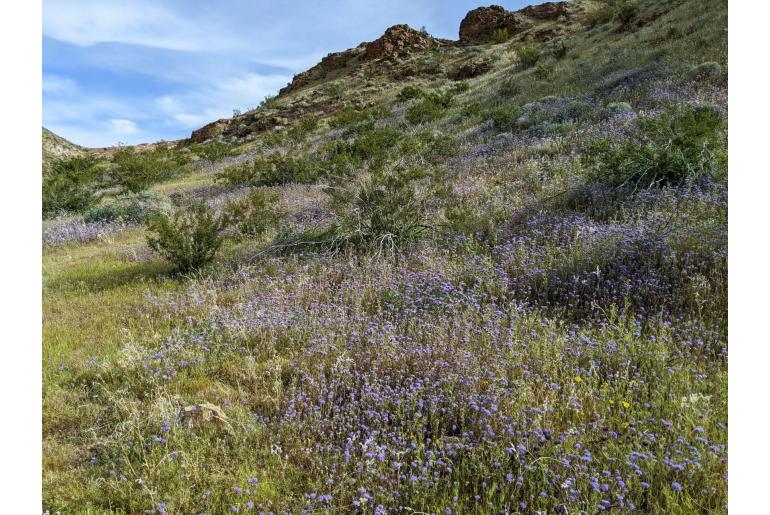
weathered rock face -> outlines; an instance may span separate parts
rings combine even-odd
[[[561,16],[568,16],[567,6],[566,2],[547,2],[537,5],[532,5],[517,11],[519,13],[533,19],[543,21],[551,21],[556,20]]]
[[[413,29],[407,25],[403,24],[389,27],[382,36],[373,42],[366,44],[364,56],[365,60],[384,59],[392,59],[404,57],[413,51],[424,49],[434,46],[440,41],[428,35]]]
[[[459,30],[460,42],[464,44],[480,44],[489,42],[494,31],[500,29],[506,29],[510,35],[513,35],[521,30],[523,26],[522,20],[513,13],[505,10],[502,6],[493,5],[488,7],[482,7],[469,11],[461,22]]]
[[[219,120],[208,124],[203,127],[192,132],[190,139],[192,142],[199,143],[203,142],[216,136],[223,133],[229,125],[228,121],[224,119]]]
[[[486,73],[492,69],[492,60],[488,58],[481,59],[475,59],[469,62],[463,64],[448,74],[449,79],[457,81],[472,78]]]

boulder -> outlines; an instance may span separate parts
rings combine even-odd
[[[400,24],[388,28],[383,35],[375,41],[365,44],[364,59],[368,60],[383,59],[393,60],[405,57],[413,51],[425,49],[440,44],[446,44],[443,40],[436,39],[425,33],[416,30],[404,24]]]
[[[546,2],[541,4],[528,6],[517,12],[530,18],[541,21],[555,21],[561,16],[568,17],[567,2]]]
[[[521,31],[524,27],[522,20],[512,12],[506,11],[502,6],[494,5],[488,7],[482,7],[469,11],[461,22],[459,30],[459,36],[461,44],[479,44],[488,43],[491,39],[493,32],[499,29],[506,29],[510,37]]]
[[[220,119],[192,132],[190,139],[192,142],[201,143],[223,133],[229,127],[229,121],[225,119]]]
[[[451,80],[457,81],[475,77],[486,73],[492,69],[492,60],[488,58],[484,58],[480,59],[477,59],[464,63],[450,73],[448,76]]]

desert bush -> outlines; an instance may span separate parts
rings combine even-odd
[[[510,36],[508,30],[505,28],[501,28],[493,31],[491,35],[491,39],[493,43],[498,44],[503,43],[509,40]]]
[[[530,68],[537,63],[541,55],[541,45],[538,43],[530,39],[525,42],[519,43],[514,47],[520,63],[523,68]]]
[[[97,159],[91,156],[84,157],[74,157],[55,161],[43,170],[42,195],[42,207],[43,217],[47,218],[55,215],[60,212],[83,212],[97,203],[98,199],[95,192],[100,175]]]
[[[590,166],[592,180],[619,188],[627,187],[638,188],[656,185],[677,184],[706,175],[721,178],[725,169],[726,150],[724,146],[724,136],[722,132],[723,116],[717,108],[705,105],[665,113],[655,118],[643,119],[638,122],[638,136],[617,143],[604,138],[589,145],[586,160]]]
[[[617,5],[615,12],[615,16],[622,24],[626,25],[630,23],[638,14],[639,10],[639,6],[637,1],[633,0],[626,0]]]
[[[401,90],[397,96],[397,100],[401,102],[405,102],[412,99],[425,97],[426,93],[423,89],[418,86],[411,85],[407,85]]]
[[[329,125],[333,128],[345,128],[351,130],[356,130],[360,128],[371,128],[376,120],[383,118],[391,114],[391,110],[384,106],[376,106],[361,110],[357,110],[351,107],[344,109],[339,112],[330,120]]]
[[[186,210],[181,210],[172,215],[159,214],[154,216],[149,220],[147,242],[150,248],[172,263],[178,272],[184,273],[196,270],[212,261],[224,240],[222,233],[229,223],[227,217],[218,215],[203,203],[194,203]]]
[[[84,216],[85,222],[92,222],[101,221],[105,222],[116,221],[144,223],[151,217],[158,214],[170,215],[175,210],[175,206],[167,196],[161,193],[152,191],[144,191],[137,193],[128,193],[118,196],[112,200],[101,205],[91,208]]]
[[[212,162],[220,160],[231,154],[232,146],[222,142],[216,141],[212,141],[203,145],[199,144],[193,144],[191,147],[191,151],[203,159]]]
[[[180,174],[182,166],[188,163],[191,159],[189,155],[175,149],[170,149],[161,144],[156,146],[153,150],[142,152],[137,152],[131,148],[122,149],[116,152],[113,157],[114,169],[112,173],[112,184],[120,188],[125,192],[137,193],[148,188],[156,183],[176,177]]]
[[[517,80],[511,78],[505,80],[500,83],[499,92],[501,96],[509,98],[517,95],[521,92],[521,88]]]
[[[271,109],[276,107],[277,101],[277,96],[268,94],[263,99],[259,104],[259,107],[267,109]]]
[[[436,120],[444,116],[448,107],[452,104],[452,94],[449,92],[433,92],[426,94],[422,102],[410,107],[406,113],[406,119],[413,124],[417,124]]]
[[[568,47],[563,39],[558,39],[553,45],[551,51],[554,58],[559,59],[563,59],[566,55],[568,51]]]
[[[379,170],[365,178],[361,178],[353,183],[331,185],[327,190],[332,199],[332,208],[341,221],[338,234],[350,245],[379,251],[394,251],[419,238],[426,229],[426,203],[416,191],[416,182],[427,175],[422,169],[413,167],[399,167],[388,170]]]
[[[450,91],[453,94],[457,94],[466,92],[470,90],[471,88],[470,84],[466,81],[459,81],[451,86]]]
[[[486,112],[485,117],[492,121],[494,128],[500,130],[510,130],[514,125],[519,116],[520,110],[517,106],[511,104],[497,106],[491,109]]]
[[[278,197],[275,193],[270,193],[260,190],[254,190],[245,198],[229,202],[225,207],[224,214],[229,224],[235,228],[240,236],[249,237],[259,236],[271,227],[276,227],[284,217],[284,213],[277,207]]]
[[[311,116],[307,116],[302,119],[288,131],[288,136],[295,141],[300,142],[305,140],[308,135],[318,128],[319,122],[317,117]]]
[[[689,71],[688,75],[692,78],[712,77],[721,74],[722,70],[722,67],[718,62],[708,61],[695,66]]]
[[[272,186],[293,183],[313,183],[318,177],[319,168],[316,160],[302,157],[283,156],[277,153],[260,156],[250,161],[229,166],[217,175],[216,180],[232,186]]]
[[[555,70],[555,66],[553,62],[544,62],[537,64],[532,74],[539,80],[544,81],[549,80],[552,76]]]
[[[585,22],[589,29],[606,23],[613,19],[616,14],[616,9],[611,5],[603,5],[597,9],[588,13],[585,18]]]

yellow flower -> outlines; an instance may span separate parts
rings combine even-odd
[[[614,400],[610,399],[609,402],[610,405],[614,405]]]
[[[580,383],[582,380],[581,376],[578,375],[577,377],[576,375],[574,379],[576,383]]]
[[[626,401],[622,401],[624,402],[622,404],[625,409],[628,409],[630,407],[630,403]]]

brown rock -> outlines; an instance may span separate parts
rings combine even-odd
[[[209,426],[232,431],[232,427],[229,422],[224,412],[220,407],[210,403],[200,403],[187,406],[180,411],[179,418],[184,425],[189,428],[199,428]]]
[[[506,29],[511,36],[521,31],[524,27],[523,21],[513,13],[505,10],[502,6],[493,5],[488,7],[480,7],[467,13],[460,25],[459,32],[460,42],[464,44],[481,44],[489,42],[494,31],[500,29]]]
[[[404,24],[389,27],[382,36],[373,42],[365,44],[365,50],[364,57],[366,60],[383,59],[390,59],[401,58],[406,56],[413,51],[424,49],[440,44],[444,44],[447,42],[432,37],[419,31],[415,30]]]
[[[543,21],[551,21],[556,20],[561,16],[568,16],[567,3],[565,2],[547,2],[537,5],[532,5],[517,11],[519,13],[533,19]]]
[[[192,142],[201,143],[223,133],[229,127],[229,121],[225,119],[220,119],[220,120],[210,123],[199,129],[192,132],[190,139]]]
[[[479,76],[486,73],[492,69],[492,60],[488,58],[484,58],[482,59],[477,59],[463,64],[453,71],[448,74],[448,77],[452,80],[458,81]]]

